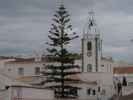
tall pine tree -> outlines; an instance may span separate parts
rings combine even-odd
[[[79,70],[79,66],[73,64],[74,60],[74,57],[70,56],[73,54],[69,52],[68,52],[67,48],[69,43],[74,39],[78,38],[79,37],[75,34],[77,33],[71,33],[71,34],[68,32],[72,31],[72,26],[70,22],[70,16],[68,12],[62,3],[58,8],[58,9],[54,15],[53,21],[53,25],[52,23],[51,26],[48,37],[50,41],[47,43],[49,46],[49,48],[47,49],[49,53],[48,59],[55,62],[58,62],[58,64],[56,65],[53,64],[45,66],[46,70],[41,73],[46,76],[46,83],[49,84],[45,86],[48,88],[50,88],[54,90],[55,92],[55,96],[58,97],[64,98],[69,97],[77,97],[77,91],[79,88],[75,86],[69,85],[71,84],[80,81],[77,79],[73,79],[70,77],[76,74],[81,72],[74,70],[78,68]]]

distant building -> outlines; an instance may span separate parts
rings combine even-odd
[[[110,57],[103,57],[102,52],[102,40],[100,34],[97,29],[97,26],[94,19],[93,12],[90,12],[90,14],[86,28],[83,34],[82,43],[82,63],[81,67],[82,73],[80,78],[86,80],[90,81],[94,81],[98,84],[94,85],[87,85],[81,84],[83,88],[84,89],[81,89],[82,92],[91,98],[91,93],[89,92],[93,92],[92,93],[96,100],[97,99],[105,99],[109,98],[114,95],[113,84],[113,64],[114,62],[112,58]],[[85,98],[85,95],[84,96]]]
[[[10,61],[5,63],[4,68],[4,72],[13,77],[16,78],[20,76],[27,76],[40,75],[40,73],[41,69],[45,66],[43,66],[44,62],[40,61],[35,61],[35,59],[33,58],[24,59],[22,58],[17,58],[15,59],[13,60],[15,61]]]
[[[115,67],[113,70],[114,77],[116,77],[120,79],[122,82],[123,77],[126,77],[128,85],[131,86],[129,85],[133,86],[133,66],[128,67],[124,66],[126,67]]]

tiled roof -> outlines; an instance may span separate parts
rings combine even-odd
[[[131,74],[132,73],[133,75],[133,66],[131,67],[116,67],[113,69],[113,73],[116,74]]]
[[[8,64],[12,64],[16,63],[14,64],[19,63],[40,63],[46,61],[43,59],[40,61],[35,61],[35,58],[15,58],[14,61],[9,61],[5,63]]]

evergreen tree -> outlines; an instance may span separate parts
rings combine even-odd
[[[79,69],[79,66],[73,64],[74,60],[74,57],[70,56],[73,54],[67,51],[69,50],[67,48],[69,43],[74,39],[78,38],[78,37],[75,32],[70,34],[69,32],[72,31],[72,26],[70,22],[70,16],[68,12],[64,6],[65,5],[61,4],[58,9],[54,15],[53,21],[53,25],[52,23],[51,26],[48,37],[50,41],[47,43],[49,46],[49,48],[47,49],[49,53],[48,59],[55,62],[57,62],[60,64],[56,65],[53,64],[45,66],[46,70],[41,73],[46,76],[46,83],[48,83],[48,87],[46,84],[46,87],[54,90],[55,92],[55,96],[58,97],[64,98],[69,97],[77,97],[77,91],[79,88],[75,86],[69,85],[71,84],[79,81],[78,79],[74,79],[70,76],[76,75],[74,74],[81,73],[78,71],[73,69]]]

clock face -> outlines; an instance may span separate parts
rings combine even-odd
[[[87,54],[88,57],[91,57],[92,56],[92,52],[90,51],[88,51]]]

